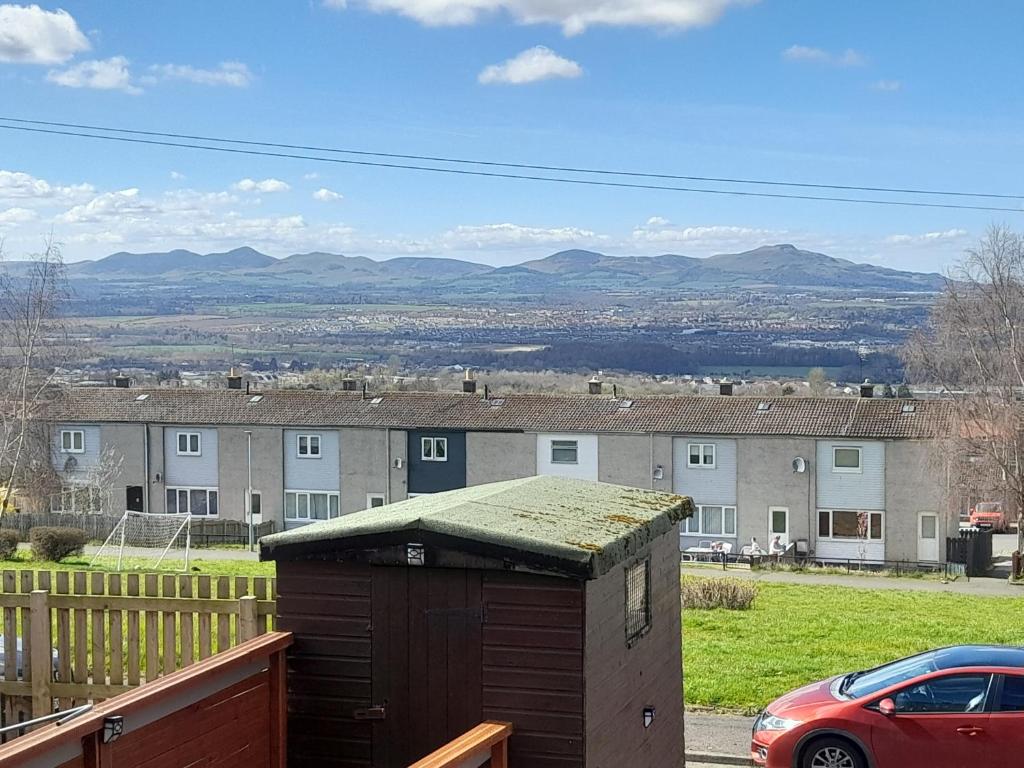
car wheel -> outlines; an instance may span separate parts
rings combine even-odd
[[[850,742],[840,737],[825,737],[812,741],[804,751],[801,768],[866,768],[866,763],[860,750]]]

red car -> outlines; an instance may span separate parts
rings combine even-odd
[[[969,516],[969,524],[972,526],[992,528],[994,532],[1000,533],[1005,532],[1009,529],[1009,519],[1001,502],[980,502],[970,509]]]
[[[758,716],[754,725],[751,756],[754,765],[769,768],[983,768],[1021,764],[1024,753],[1024,648],[993,646],[958,646],[927,652],[875,668],[812,684],[779,698]]]

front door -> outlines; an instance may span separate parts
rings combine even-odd
[[[768,545],[770,546],[776,535],[779,536],[782,544],[788,547],[789,543],[789,508],[775,506],[768,509]]]
[[[372,704],[385,710],[373,712],[372,747],[372,768],[405,768],[482,722],[482,600],[481,571],[427,568],[372,567]]]
[[[918,518],[918,553],[917,558],[919,562],[938,562],[939,555],[938,516],[933,513],[919,513]]]
[[[126,510],[136,512],[144,512],[143,486],[126,486]]]

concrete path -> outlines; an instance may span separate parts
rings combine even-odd
[[[753,721],[753,717],[748,717],[686,711],[685,716],[685,737],[687,754],[702,753],[714,753],[739,757],[749,757]]]
[[[930,592],[944,592],[987,596],[1024,597],[1024,587],[1010,584],[1007,579],[985,578],[973,578],[969,580],[962,577],[955,581],[946,583],[934,578],[902,578],[865,575],[839,575],[781,571],[754,571],[744,568],[732,567],[723,571],[720,566],[683,564],[680,571],[685,575],[737,578],[769,583],[786,583],[810,585],[839,586],[868,589],[883,589]]]

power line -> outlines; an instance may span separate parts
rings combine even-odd
[[[717,183],[885,193],[1018,200],[1024,200],[1024,194],[1014,194],[890,187],[849,185],[672,174],[516,163],[386,152],[378,152],[341,148],[281,143],[122,128],[62,122],[35,120],[0,116],[0,121],[57,128],[69,128],[141,136],[233,144],[237,145],[383,158],[550,172]]]
[[[133,144],[192,149],[240,155],[282,158],[344,165],[409,170],[463,176],[535,181],[585,186],[647,190],[755,198],[784,199],[904,207],[1022,213],[1022,209],[1018,208],[900,200],[891,200],[829,196],[667,186],[617,181],[608,181],[475,170],[326,157],[232,147],[212,146],[191,143],[95,134],[44,128],[0,124],[0,129],[38,134],[67,136]]]

